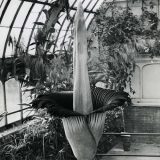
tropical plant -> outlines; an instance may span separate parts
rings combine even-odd
[[[91,75],[91,79],[98,79],[100,81],[105,82],[108,88],[119,90],[124,90],[129,83],[131,92],[135,93],[131,85],[131,79],[134,71],[135,65],[135,56],[145,54],[150,54],[151,57],[159,55],[159,40],[158,19],[157,14],[152,10],[153,6],[151,4],[151,11],[149,11],[143,6],[143,14],[139,17],[133,14],[130,8],[125,8],[117,6],[115,3],[109,4],[105,0],[103,4],[99,9],[95,18],[94,25],[91,29],[91,35],[89,41],[89,49],[90,53],[94,53],[95,47],[94,45],[96,37],[98,38],[97,40],[98,46],[96,46],[97,50],[97,55],[96,66],[93,63],[91,59],[89,69],[91,73],[94,73],[94,75]],[[95,82],[96,84],[97,80],[94,80]]]
[[[44,94],[38,96],[32,103],[33,108],[46,108],[51,115],[61,116],[66,136],[71,146],[73,152],[77,159],[85,159],[89,160],[94,158],[97,150],[98,143],[102,134],[106,116],[106,110],[111,109],[124,104],[124,102],[129,100],[128,94],[124,92],[117,92],[113,90],[105,90],[98,88],[93,87],[90,91],[90,85],[88,76],[87,59],[87,47],[86,30],[84,26],[84,21],[83,16],[82,7],[80,4],[77,13],[76,21],[77,27],[76,25],[74,44],[74,55],[73,59],[74,65],[73,64],[74,86],[73,93],[67,93],[63,92],[59,93],[45,94],[47,92],[42,92]],[[55,63],[57,62],[61,62],[61,57],[63,60],[63,56],[57,58],[55,54],[53,58],[50,62],[55,61],[53,68],[48,73],[48,70],[51,66],[46,57],[46,53],[44,49],[44,44],[47,45],[43,40],[47,38],[42,35],[43,27],[39,33],[40,33],[36,38],[35,45],[36,57],[32,57],[25,52],[19,64],[20,58],[16,60],[19,65],[21,62],[25,64],[26,80],[29,76],[29,80],[33,77],[33,82],[35,81],[36,85],[36,89],[38,90],[37,94],[39,94],[42,89],[46,90],[47,83],[47,79],[50,75],[49,81],[53,88],[58,85],[57,80],[57,77],[60,82],[64,81],[64,77],[59,76],[58,71],[62,74],[66,73],[68,70],[68,66],[66,67],[67,69],[62,71],[62,67],[65,63]],[[48,25],[46,25],[44,31],[48,32],[51,29],[48,29]],[[46,74],[42,74],[38,71],[41,67],[42,72],[44,70]],[[32,69],[33,60],[36,64]],[[35,70],[38,74],[32,74]],[[43,75],[48,75],[42,79],[41,79]],[[52,71],[53,75],[47,74]],[[65,76],[70,77],[68,74]],[[60,156],[63,158],[62,153]],[[72,71],[69,69],[69,73]],[[40,37],[40,40],[37,39]]]
[[[65,136],[63,128],[62,121],[58,118],[49,116],[46,112],[46,109],[40,109],[34,117],[34,119],[29,122],[25,122],[23,128],[6,136],[1,137],[0,142],[0,154],[1,160],[5,160],[12,159],[20,160],[24,159],[29,160],[37,159],[38,160],[49,160],[53,159],[58,160],[75,160],[74,156],[68,143]],[[119,107],[112,110],[107,111],[104,132],[121,132],[121,112]],[[118,141],[116,136],[104,135],[101,139],[99,143],[98,149],[98,153],[107,153]]]
[[[65,156],[65,159],[69,158],[74,160],[73,156],[69,147],[66,139],[64,133],[61,120],[57,118],[51,117],[47,115],[45,110],[39,110],[38,115],[33,118],[35,119],[30,122],[27,122],[23,128],[17,132],[15,132],[4,137],[0,139],[0,155],[2,160],[10,159],[23,160],[21,159],[31,160],[35,159],[40,160],[49,160],[53,159],[58,160],[63,160],[63,159],[59,157]]]
[[[32,107],[37,108],[47,108],[47,111],[52,115],[62,118],[65,133],[68,140],[70,144],[75,157],[79,160],[85,159],[86,160],[90,160],[94,159],[97,151],[97,146],[103,132],[104,125],[106,116],[106,110],[107,110],[123,105],[127,101],[129,101],[129,97],[127,93],[123,92],[117,92],[114,90],[107,90],[99,88],[94,87],[90,89],[90,85],[89,80],[87,62],[88,57],[87,48],[87,41],[85,23],[84,21],[82,3],[78,3],[78,8],[75,19],[74,47],[73,56],[73,69],[74,85],[73,92],[61,92],[57,93],[45,94],[38,96],[32,103]]]
[[[70,63],[71,65],[70,56],[67,52],[59,50],[59,53],[53,53],[50,51],[52,46],[55,46],[55,39],[54,35],[55,31],[54,27],[57,22],[60,26],[61,25],[58,21],[61,12],[66,10],[68,18],[70,17],[68,12],[69,6],[68,1],[58,0],[51,3],[48,10],[44,9],[43,11],[46,16],[46,20],[45,23],[39,22],[35,22],[38,29],[36,34],[34,37],[34,42],[30,43],[29,46],[25,47],[21,43],[17,43],[16,39],[10,41],[15,49],[15,54],[13,62],[14,70],[14,77],[20,81],[25,87],[32,86],[31,94],[39,94],[47,92],[53,92],[56,90],[66,90],[72,88],[70,75],[71,71]],[[30,46],[33,53],[34,50],[35,54],[30,56],[29,51]]]

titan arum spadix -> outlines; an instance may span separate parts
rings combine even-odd
[[[62,120],[66,136],[74,154],[77,160],[93,160],[96,154],[98,143],[102,135],[106,116],[106,111],[115,107],[122,106],[125,102],[129,100],[128,94],[124,92],[117,92],[113,90],[104,89],[95,87],[90,87],[88,72],[87,61],[88,57],[87,50],[87,32],[85,24],[82,5],[80,1],[79,2],[75,19],[74,47],[73,60],[73,65],[74,87],[73,92],[57,92],[49,94],[39,95],[32,103],[33,108],[47,108],[48,112],[52,115],[57,116],[62,118]]]

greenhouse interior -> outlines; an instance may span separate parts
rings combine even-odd
[[[160,154],[160,37],[160,0],[0,0],[0,105],[0,160],[159,160]]]

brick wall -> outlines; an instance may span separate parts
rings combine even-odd
[[[125,119],[126,131],[130,132],[141,133],[160,133],[160,107],[148,106],[131,106],[125,110]],[[154,143],[160,143],[160,136],[132,136],[133,141],[139,142]]]

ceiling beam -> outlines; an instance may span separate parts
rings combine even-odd
[[[47,2],[43,2],[36,0],[19,0],[21,1],[34,3],[45,5],[52,6],[52,4]]]
[[[47,5],[51,7],[53,5],[51,3],[38,1],[39,0],[19,0],[21,1],[35,3],[45,5]],[[91,10],[84,9],[84,12],[96,14],[94,13],[97,13]],[[68,7],[72,10],[77,10],[77,8],[72,6],[73,7]]]

